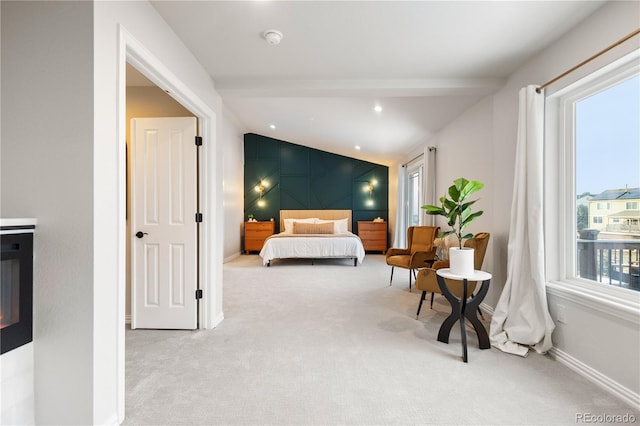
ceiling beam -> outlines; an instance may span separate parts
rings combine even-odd
[[[506,82],[506,78],[428,79],[328,79],[316,80],[300,79],[224,79],[215,80],[215,88],[221,96],[254,97],[311,97],[315,96],[332,97],[348,97],[371,96],[394,97],[430,96],[455,96],[484,95],[494,92],[503,87]]]

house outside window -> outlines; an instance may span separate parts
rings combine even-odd
[[[546,234],[552,246],[547,245],[548,269],[555,280],[591,294],[597,292],[632,300],[640,289],[640,200],[640,91],[640,51],[636,51],[616,64],[594,74],[547,98],[547,114],[553,114],[558,128],[547,129],[546,142],[554,141],[559,149],[553,154],[558,161],[558,167],[547,178],[554,177],[561,183],[548,192],[558,195],[559,205],[548,209],[547,214],[557,225],[556,235]],[[578,203],[585,193],[591,195],[586,202]],[[584,220],[586,204],[588,221]]]

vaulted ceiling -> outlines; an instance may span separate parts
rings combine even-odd
[[[209,73],[226,106],[248,131],[331,152],[389,165],[426,143],[430,137],[483,97],[498,90],[509,75],[534,55],[602,6],[603,1],[152,1],[153,5]],[[284,33],[279,45],[268,44],[261,34],[271,28]]]

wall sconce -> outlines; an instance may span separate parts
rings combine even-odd
[[[363,192],[369,192],[369,198],[366,202],[367,207],[368,206],[373,206],[374,202],[372,197],[374,186],[377,186],[377,180],[373,179],[368,184],[363,187]]]
[[[268,182],[262,179],[258,182],[260,183],[254,187],[256,188],[254,188],[256,192],[259,192],[259,199],[257,203],[258,207],[264,207],[266,203],[263,199],[263,195],[266,187],[268,187]]]

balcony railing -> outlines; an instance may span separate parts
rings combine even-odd
[[[605,227],[604,232],[614,232],[635,233],[640,233],[640,225],[636,224],[607,224]]]
[[[634,290],[640,291],[640,240],[608,239],[577,239],[577,268],[580,277],[607,284],[616,285]]]

